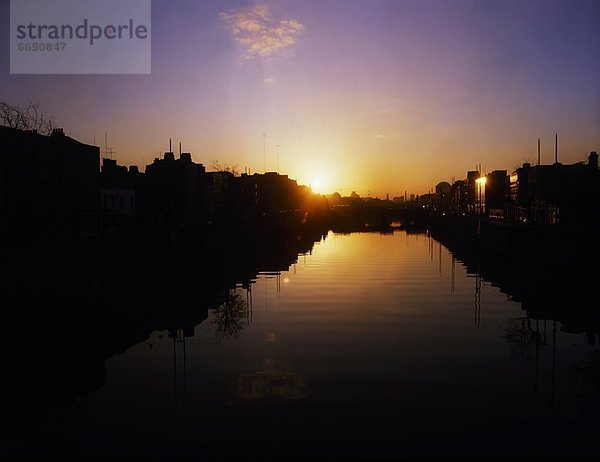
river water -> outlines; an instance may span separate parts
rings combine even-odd
[[[250,287],[231,287],[226,303],[208,311],[202,323],[152,333],[148,339],[107,360],[105,384],[79,404],[80,429],[76,453],[87,459],[195,460],[235,455],[268,458],[321,460],[326,459],[497,460],[592,458],[593,436],[598,428],[598,377],[600,353],[586,329],[567,328],[559,321],[532,316],[499,285],[466,268],[461,258],[427,235],[397,231],[392,234],[365,233],[335,234],[331,232],[285,271],[259,274]]]

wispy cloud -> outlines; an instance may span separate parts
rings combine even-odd
[[[270,58],[277,57],[296,43],[299,36],[303,33],[305,26],[296,19],[275,19],[267,5],[263,4],[258,4],[249,9],[232,12],[221,12],[220,16],[227,30],[231,33],[234,40],[245,47],[244,58],[248,60],[259,58]]]

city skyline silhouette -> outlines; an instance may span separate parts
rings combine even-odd
[[[319,192],[350,194],[353,190],[362,196],[400,196],[406,189],[421,195],[439,182],[461,177],[462,172],[482,163],[486,170],[512,169],[526,162],[537,163],[536,139],[541,138],[543,164],[554,160],[554,133],[560,133],[560,161],[569,164],[585,160],[589,152],[600,149],[598,101],[600,40],[596,31],[597,2],[581,0],[575,5],[561,1],[495,2],[363,2],[317,5],[288,2],[199,2],[183,0],[176,5],[160,0],[151,3],[157,20],[153,27],[152,75],[29,76],[8,74],[7,48],[3,51],[0,100],[23,107],[30,100],[49,111],[75,139],[104,148],[105,133],[121,165],[146,165],[167,150],[169,138],[193,155],[193,160],[208,166],[215,160],[255,172],[282,171],[303,184],[319,184]],[[9,0],[0,2],[4,27],[8,30]]]

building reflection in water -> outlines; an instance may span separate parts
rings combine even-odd
[[[482,253],[443,234],[438,233],[433,236],[446,246],[452,255],[451,293],[454,293],[455,258],[463,263],[475,281],[475,327],[481,327],[481,293],[484,280],[497,287],[511,299],[520,303],[525,315],[509,319],[505,331],[505,337],[511,346],[511,355],[518,360],[530,361],[533,365],[532,389],[536,393],[545,391],[549,405],[552,409],[556,402],[558,389],[557,380],[559,342],[557,332],[583,335],[580,344],[596,345],[596,337],[600,338],[600,313],[590,309],[589,301],[595,299],[593,274],[584,267],[567,262],[543,259],[537,260],[512,260],[505,256]],[[581,381],[592,385],[596,392],[600,392],[600,350],[596,350],[590,361],[580,361]],[[542,384],[541,377],[548,377],[548,383]]]
[[[5,417],[14,423],[13,432],[18,432],[60,410],[63,415],[103,385],[105,381],[105,361],[141,343],[151,350],[155,346],[149,339],[153,332],[167,332],[172,345],[172,379],[175,404],[181,392],[187,392],[188,342],[194,335],[194,327],[207,320],[209,310],[213,311],[212,321],[213,335],[218,340],[237,337],[253,320],[253,282],[262,271],[276,276],[278,291],[281,286],[281,271],[287,270],[327,235],[322,230],[306,228],[305,232],[246,238],[242,236],[217,238],[203,255],[174,254],[142,243],[116,247],[109,240],[101,247],[72,248],[54,247],[5,250],[3,264],[12,269],[0,283],[0,299],[6,325],[27,326],[28,340],[23,344],[20,329],[10,329],[2,340],[5,346],[22,345],[6,365],[8,375],[12,378],[3,397]],[[263,367],[264,376],[273,376],[273,367]],[[62,270],[57,272],[55,266],[60,260]]]
[[[99,262],[97,269],[85,261],[73,266],[70,275],[79,289],[67,300],[49,289],[65,287],[49,276],[44,298],[38,291],[23,291],[24,281],[16,281],[17,294],[8,284],[3,294],[4,306],[16,307],[10,314],[15,325],[26,325],[26,317],[43,320],[32,328],[32,340],[20,354],[12,377],[16,377],[11,397],[20,397],[25,406],[8,405],[9,416],[25,415],[31,419],[41,419],[58,409],[69,410],[75,415],[85,414],[85,401],[105,380],[105,361],[139,344],[152,348],[151,333],[166,332],[171,349],[173,404],[182,408],[182,395],[190,394],[188,366],[198,358],[191,358],[189,345],[199,325],[204,324],[218,343],[240,338],[253,328],[253,284],[259,277],[265,288],[265,310],[269,304],[269,287],[278,294],[290,278],[283,273],[296,270],[296,262],[301,256],[304,262],[315,243],[325,238],[320,231],[308,236],[262,242],[245,242],[212,260],[209,268],[193,269],[197,262],[160,257],[159,262],[177,270],[161,275],[160,283],[156,283],[155,264],[146,266],[147,260],[135,266],[127,259]],[[436,278],[444,276],[442,291],[447,295],[449,278],[451,297],[460,298],[462,277],[457,277],[457,266],[468,275],[468,312],[465,319],[483,332],[490,323],[481,321],[490,305],[482,305],[485,287],[494,286],[521,305],[524,314],[506,321],[504,335],[515,360],[531,363],[532,390],[554,407],[561,389],[557,381],[559,367],[560,332],[582,334],[582,343],[595,345],[600,331],[599,315],[584,307],[593,286],[585,276],[556,274],[563,284],[541,284],[548,274],[539,269],[517,268],[503,258],[482,254],[440,235],[428,233],[417,237],[423,257]],[[268,406],[310,398],[308,377],[290,356],[269,351],[260,354],[230,381],[228,404],[234,406]],[[576,364],[587,400],[593,402],[600,389],[600,353],[593,354]],[[39,309],[54,298],[64,301],[68,315],[50,314]],[[272,346],[279,346],[279,331],[272,327],[261,341]],[[42,391],[33,386],[38,375],[46,378],[46,389]],[[450,274],[444,273],[444,264],[450,267]],[[550,293],[538,287],[553,287]],[[53,365],[43,365],[50,357]],[[125,271],[118,263],[127,262]],[[442,257],[447,248],[450,258]],[[17,335],[11,338],[18,345]]]

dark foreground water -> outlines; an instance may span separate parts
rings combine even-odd
[[[533,316],[493,283],[468,269],[447,248],[427,236],[397,231],[393,234],[365,233],[327,236],[286,271],[259,275],[249,288],[231,288],[226,302],[208,312],[204,321],[152,333],[148,339],[106,361],[105,380],[100,388],[45,418],[42,428],[25,438],[25,445],[51,441],[61,449],[52,451],[53,457],[94,460],[196,460],[235,457],[325,460],[358,460],[396,459],[419,460],[475,460],[595,459],[598,453],[595,446],[600,425],[600,350],[588,326],[568,326],[547,316]]]

